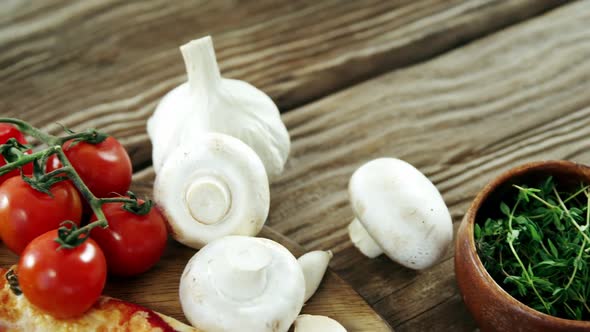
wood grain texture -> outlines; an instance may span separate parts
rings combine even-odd
[[[475,325],[463,305],[455,283],[451,248],[443,261],[431,269],[419,272],[408,270],[382,256],[372,261],[364,257],[349,242],[346,227],[353,217],[348,201],[347,186],[351,173],[363,163],[376,157],[389,156],[407,160],[421,170],[436,184],[450,208],[456,228],[472,198],[487,182],[506,169],[527,161],[546,159],[568,159],[590,164],[590,47],[590,1],[582,1],[564,7],[481,40],[423,64],[384,75],[283,115],[293,139],[292,152],[285,173],[272,187],[269,225],[309,249],[332,249],[336,254],[330,266],[355,288],[398,331],[473,331]],[[151,188],[151,168],[141,172],[145,190]]]
[[[284,116],[293,138],[293,153],[283,177],[272,188],[271,227],[312,249],[331,249],[337,252],[331,267],[355,287],[398,331],[472,331],[474,326],[462,304],[453,279],[452,251],[438,266],[423,272],[410,271],[381,257],[371,261],[361,256],[349,243],[345,228],[352,216],[345,187],[352,172],[364,162],[379,156],[395,156],[411,162],[431,178],[443,194],[457,224],[473,195],[492,177],[511,166],[528,160],[562,158],[590,163],[589,119],[590,109],[589,16],[590,2],[586,0],[562,8],[420,65],[387,74],[292,111]],[[160,2],[85,1],[66,6],[63,1],[8,1],[10,10],[0,12],[0,85],[2,116],[16,116],[56,133],[56,120],[78,130],[93,125],[121,138],[132,154],[135,167],[149,165],[150,151],[144,123],[162,94],[185,79],[178,44],[208,32],[214,35],[222,69],[227,76],[248,80],[272,95],[285,110],[382,72],[421,61],[498,28],[551,8],[560,1],[497,1],[295,2],[282,6],[278,2],[262,1],[232,10],[233,1],[218,1],[205,4],[179,1],[175,8]],[[177,288],[154,277],[118,282],[128,286],[114,286],[123,298],[136,296],[144,286],[155,290],[134,299],[169,314],[179,308],[169,299]],[[178,262],[169,272],[177,274],[191,254],[171,246],[164,261]],[[150,168],[136,175],[135,189],[149,194],[153,175]]]
[[[11,0],[0,14],[0,95],[11,97],[0,100],[2,116],[17,116],[55,133],[59,131],[58,121],[74,129],[98,127],[119,137],[131,151],[134,166],[140,168],[150,163],[150,150],[146,148],[145,121],[162,95],[186,79],[178,45],[209,33],[213,36],[223,75],[247,80],[270,94],[283,111],[378,74],[420,61],[513,23],[537,14],[564,2],[556,0],[457,0],[345,1],[341,0],[305,1],[272,0],[241,2],[230,1],[168,1],[164,0],[134,1],[113,0],[51,1]]]
[[[461,303],[454,280],[451,251],[444,261],[428,271],[412,272],[381,257],[375,260],[367,260],[352,247],[345,229],[352,216],[346,189],[349,177],[358,166],[374,157],[389,156],[405,159],[424,172],[438,187],[450,208],[455,223],[459,222],[469,202],[483,185],[504,170],[526,161],[545,159],[569,159],[590,164],[590,93],[590,25],[590,1],[582,1],[513,27],[421,65],[389,74],[334,95],[285,115],[284,119],[294,139],[293,156],[281,181],[274,187],[270,223],[274,228],[310,249],[333,249],[336,253],[332,267],[349,282],[399,331],[471,331],[474,327]]]

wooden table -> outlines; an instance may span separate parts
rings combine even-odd
[[[463,304],[454,279],[452,249],[441,263],[426,271],[414,272],[381,257],[369,261],[351,245],[345,229],[352,217],[346,189],[350,175],[361,164],[376,157],[391,156],[407,160],[426,174],[442,192],[457,227],[467,206],[478,190],[498,173],[526,161],[545,159],[569,159],[590,164],[590,1],[513,0],[509,1],[476,0],[362,1],[173,1],[141,1],[101,0],[75,1],[53,0],[44,1],[6,0],[0,15],[0,116],[19,117],[53,133],[60,133],[58,122],[76,130],[94,126],[119,138],[130,151],[136,173],[134,189],[149,193],[152,185],[151,149],[144,125],[161,96],[186,79],[178,45],[210,33],[213,37],[223,75],[249,81],[269,94],[279,106],[292,138],[292,152],[284,174],[271,188],[271,212],[267,225],[308,249],[332,249],[336,255],[330,267],[355,288],[396,331],[473,331],[476,327]]]

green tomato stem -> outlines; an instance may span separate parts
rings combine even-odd
[[[64,246],[75,242],[80,239],[80,235],[88,235],[93,228],[97,227],[108,228],[108,222],[102,208],[102,204],[117,202],[128,204],[136,203],[135,195],[131,193],[132,198],[121,197],[115,198],[98,198],[94,195],[83,181],[63,151],[62,146],[65,142],[72,140],[79,140],[91,142],[93,144],[99,143],[107,137],[105,134],[99,132],[94,129],[90,129],[79,133],[73,133],[66,129],[71,134],[63,137],[59,137],[45,133],[26,122],[18,119],[10,118],[0,118],[0,123],[9,123],[15,125],[22,133],[36,138],[48,146],[46,149],[29,155],[16,151],[14,152],[19,156],[18,160],[0,167],[0,175],[7,173],[18,167],[40,159],[43,168],[50,155],[55,154],[61,163],[62,167],[42,175],[37,179],[40,181],[46,181],[52,178],[65,174],[72,182],[84,198],[89,204],[97,219],[97,220],[83,227],[76,229],[69,233],[62,243]]]
[[[44,132],[37,128],[24,121],[18,119],[10,118],[0,118],[0,123],[9,123],[14,125],[22,132],[26,134],[36,138],[49,146],[60,145],[60,138],[56,136],[44,133]]]
[[[112,203],[119,203],[117,202],[124,203],[135,203],[136,201],[132,199],[123,197],[116,197],[112,198],[100,198],[99,200],[101,204]]]
[[[4,174],[12,170],[41,158],[45,161],[51,154],[56,154],[63,167],[43,175],[42,179],[46,180],[54,176],[58,176],[65,173],[89,204],[98,220],[72,232],[66,239],[66,243],[78,238],[81,234],[87,234],[95,227],[108,227],[108,222],[101,208],[103,202],[92,193],[76,171],[63,151],[61,145],[67,141],[80,138],[88,138],[97,133],[93,130],[73,134],[63,137],[59,137],[45,133],[26,122],[18,119],[10,118],[0,118],[0,122],[14,124],[22,133],[36,138],[49,146],[47,149],[28,155],[23,155],[16,161],[8,164],[0,168],[0,175]]]
[[[68,174],[69,168],[62,167],[62,168],[57,169],[45,174],[41,177],[39,179],[40,182],[43,182],[48,180],[53,177],[55,177],[61,175],[65,173]]]
[[[84,131],[84,132],[77,133],[63,137],[60,137],[59,140],[59,144],[62,145],[66,142],[74,139],[87,137],[89,133],[88,131]]]
[[[102,203],[100,201],[90,190],[77,173],[67,157],[60,146],[57,146],[56,149],[57,149],[56,154],[63,166],[60,171],[55,174],[66,173],[72,182],[76,187],[85,199],[87,200],[93,211],[97,217],[98,221],[104,221],[103,227],[107,227],[108,223],[106,222],[106,218],[101,208]],[[83,229],[92,224],[90,224],[80,229]]]
[[[55,153],[60,146],[53,146],[46,149],[29,155],[24,153],[18,160],[0,167],[0,175],[3,175],[17,168],[43,157],[47,153]]]

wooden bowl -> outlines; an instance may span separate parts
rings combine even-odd
[[[542,313],[531,308],[518,301],[501,288],[488,273],[480,260],[476,251],[474,236],[474,223],[483,221],[491,211],[498,210],[499,202],[504,193],[515,183],[529,183],[536,180],[541,180],[551,175],[559,186],[575,185],[582,181],[590,184],[590,167],[567,161],[544,161],[528,163],[514,168],[502,174],[486,186],[476,197],[466,213],[458,231],[455,246],[455,272],[458,285],[466,305],[482,331],[541,331],[545,332],[560,331],[574,332],[579,331],[590,331],[590,321],[578,321],[559,318]]]

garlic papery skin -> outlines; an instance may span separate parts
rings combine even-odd
[[[333,256],[332,251],[323,251],[320,250],[316,251],[312,251],[305,254],[298,258],[298,262],[303,271],[305,279],[305,295],[304,302],[307,302],[317,290],[327,270],[329,263]]]
[[[167,157],[171,149],[175,148],[179,142],[176,137],[180,132],[185,120],[188,116],[194,104],[191,99],[184,97],[190,94],[187,82],[183,83],[166,94],[159,103],[153,115],[147,121],[147,132],[152,144],[152,160],[155,173],[157,174],[163,165],[165,157]]]
[[[199,136],[205,132],[219,132],[238,138],[251,147],[261,159],[270,180],[276,179],[282,172],[290,150],[290,140],[288,132],[273,101],[263,92],[248,83],[238,80],[221,78],[211,38],[207,36],[190,42],[182,46],[181,50],[187,71],[188,81],[173,90],[161,100],[153,115],[148,121],[148,131],[153,147],[153,167],[158,174],[168,156],[170,147],[185,144],[192,145],[197,144]]]
[[[295,332],[345,332],[347,331],[340,323],[333,319],[325,316],[313,315],[309,315],[305,314],[297,317],[295,324]]]
[[[180,281],[179,294],[183,312],[191,324],[198,329],[210,332],[225,331],[287,332],[302,308],[305,289],[303,273],[294,256],[283,246],[271,240],[260,238],[240,236],[228,236],[209,243],[192,257],[185,268]]]
[[[227,235],[241,235],[254,236],[262,229],[268,215],[270,203],[270,196],[268,180],[262,162],[251,148],[236,138],[227,135],[215,133],[205,133],[194,146],[178,146],[171,154],[156,177],[154,188],[154,199],[168,220],[172,236],[178,241],[186,245],[197,249],[214,240]]]

